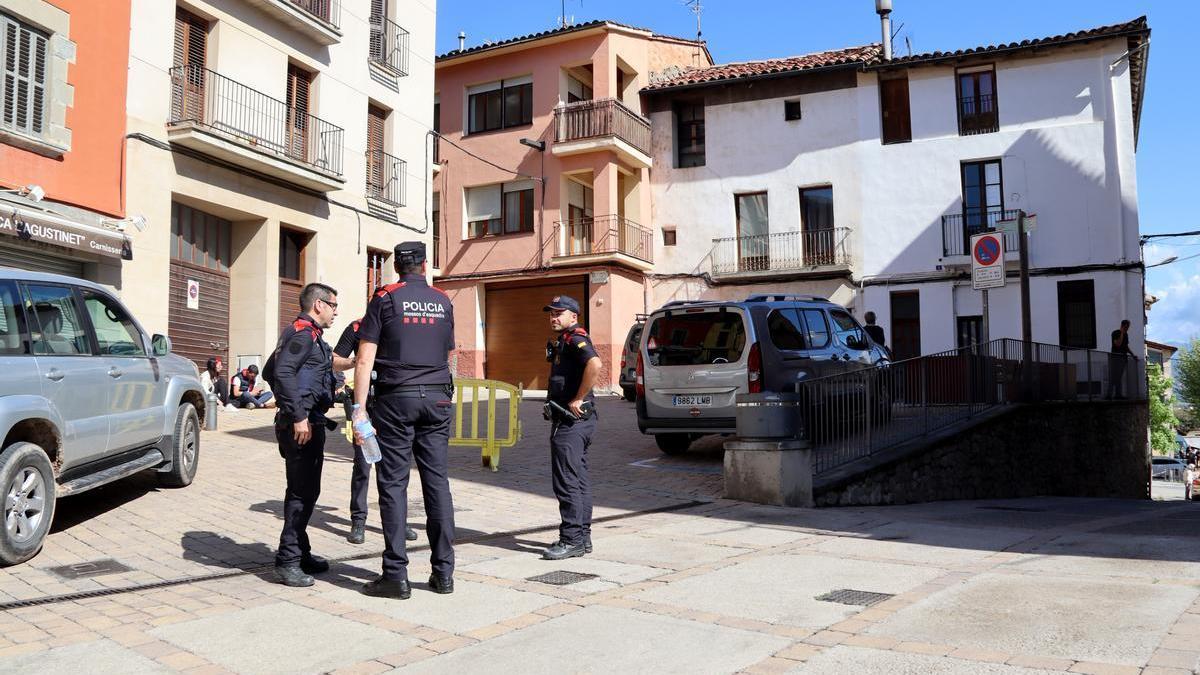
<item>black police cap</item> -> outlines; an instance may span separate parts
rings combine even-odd
[[[565,295],[554,296],[549,305],[544,306],[543,311],[560,310],[568,310],[578,314],[580,313],[580,307],[578,302],[574,299]]]
[[[394,247],[394,253],[398,261],[403,264],[419,264],[426,261],[426,247],[424,242],[418,241],[401,242]]]

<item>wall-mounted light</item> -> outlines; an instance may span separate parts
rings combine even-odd
[[[545,141],[522,138],[518,141],[523,145],[525,145],[541,152],[544,152],[546,146]]]
[[[102,224],[118,231],[123,232],[131,225],[141,233],[147,228],[147,218],[143,215],[139,214],[128,218],[120,220],[103,220]]]
[[[46,195],[45,191],[40,185],[30,184],[18,189],[0,190],[0,192],[7,193],[15,193],[22,197],[26,197],[35,202],[40,202]]]

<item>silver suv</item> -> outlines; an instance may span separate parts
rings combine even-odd
[[[99,285],[69,277],[0,268],[0,413],[0,497],[4,499],[0,539],[0,565],[13,565],[30,559],[40,550],[54,515],[56,500],[153,468],[164,485],[178,488],[191,484],[198,465],[200,417],[206,405],[195,364],[172,353],[169,339],[159,334],[149,338],[123,305]]]
[[[744,301],[673,302],[649,315],[638,350],[637,397],[638,425],[642,433],[654,435],[659,448],[666,454],[683,453],[696,438],[708,434],[730,434],[735,432],[735,396],[764,391],[786,392],[795,390],[799,382],[889,363],[885,348],[874,343],[847,309],[818,296],[754,295]]]

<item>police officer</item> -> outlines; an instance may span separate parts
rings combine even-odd
[[[350,503],[351,521],[351,531],[346,540],[353,544],[362,544],[365,540],[365,526],[368,505],[367,494],[371,468],[371,464],[365,461],[360,445],[355,442],[353,469],[351,480],[351,499]],[[333,350],[335,370],[344,370],[355,367],[351,357],[357,350],[361,319],[350,323],[343,331]],[[352,389],[344,400],[346,419],[351,419],[353,398]],[[417,539],[417,534],[412,528],[405,526],[405,540],[412,541]],[[356,386],[370,386],[369,382],[361,385],[356,381]],[[368,407],[370,404],[370,394],[368,390]]]
[[[357,383],[370,382],[370,373],[375,370],[374,400],[368,412],[378,436],[382,457],[376,468],[385,545],[381,577],[364,585],[361,592],[371,596],[407,599],[412,595],[407,577],[408,562],[404,534],[407,518],[407,491],[410,468],[414,458],[420,475],[433,572],[428,582],[432,591],[445,594],[453,592],[454,549],[454,516],[448,480],[448,446],[453,387],[447,357],[454,348],[453,308],[448,296],[426,283],[426,246],[420,242],[404,242],[395,247],[395,268],[401,279],[376,291],[360,327],[355,379]],[[355,421],[363,419],[368,391],[360,385],[355,392]]]
[[[275,420],[275,431],[281,454],[285,460],[287,486],[284,501],[284,521],[275,563],[275,573],[280,582],[289,586],[312,586],[315,580],[310,575],[327,571],[330,567],[325,560],[312,554],[306,528],[319,495],[327,419],[324,414],[333,405],[332,353],[322,337],[323,330],[331,325],[337,313],[337,292],[325,284],[313,283],[304,287],[300,296],[301,314],[282,333],[272,358],[273,366],[266,369],[280,405]]]
[[[587,464],[587,451],[596,427],[593,388],[601,367],[601,362],[586,331],[578,325],[579,305],[575,299],[561,295],[555,297],[543,309],[551,315],[551,328],[557,337],[547,345],[547,357],[551,364],[547,401],[547,408],[551,423],[552,486],[559,503],[561,522],[559,540],[543,552],[543,559],[556,560],[580,556],[591,552],[592,496]]]

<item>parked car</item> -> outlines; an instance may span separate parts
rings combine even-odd
[[[791,392],[802,382],[890,363],[886,350],[871,341],[860,325],[844,307],[817,296],[753,295],[743,301],[672,302],[647,317],[639,346],[637,368],[637,405],[639,430],[654,436],[658,447],[667,455],[685,451],[695,439],[708,434],[730,434],[735,432],[735,399],[738,394],[766,391]]]
[[[147,334],[124,306],[102,286],[70,277],[0,268],[0,395],[0,487],[4,501],[0,541],[0,565],[13,565],[36,556],[51,526],[58,498],[82,492],[145,470],[155,470],[161,483],[172,488],[190,485],[196,473],[200,447],[199,420],[205,405],[197,368],[191,361],[172,354],[168,337]]]
[[[631,402],[636,400],[636,366],[638,347],[642,331],[645,324],[646,315],[638,315],[637,320],[630,328],[625,341],[620,364],[619,384],[624,398]]]
[[[1182,480],[1183,474],[1187,467],[1186,463],[1182,460],[1170,457],[1157,456],[1159,457],[1152,457],[1151,478],[1161,480]]]

